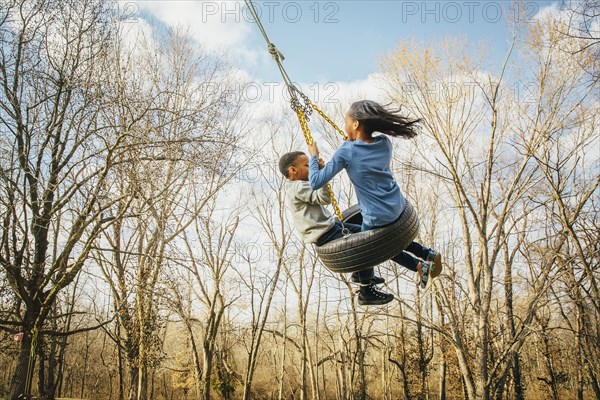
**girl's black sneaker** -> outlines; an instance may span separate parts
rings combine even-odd
[[[429,273],[429,277],[432,278],[439,276],[442,271],[442,267],[441,254],[438,252],[432,249],[430,249],[428,254],[426,260],[432,264]]]

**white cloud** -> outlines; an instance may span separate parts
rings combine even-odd
[[[341,101],[346,103],[345,107],[347,108],[352,102],[364,99],[368,99],[376,101],[385,102],[385,78],[380,73],[376,73],[372,74],[369,74],[366,79],[347,82],[337,82],[339,89],[339,96]]]
[[[244,12],[243,2],[237,1],[186,1],[175,0],[171,1],[148,1],[140,2],[140,11],[148,13],[170,27],[189,28],[191,34],[206,50],[221,53],[226,53],[244,63],[254,65],[258,62],[259,52],[251,49],[246,42],[254,26],[248,22],[247,12]]]
[[[354,101],[368,99],[385,102],[385,82],[380,74],[370,74],[366,79],[346,82],[338,81],[298,82],[297,87],[322,109],[327,110],[340,108],[344,110]],[[250,75],[245,75],[246,81],[240,81],[239,88],[247,101],[254,104],[254,113],[257,118],[263,118],[271,112],[289,108],[289,96],[286,86],[282,81],[276,82],[269,82],[258,80],[250,80]],[[344,115],[332,116],[338,118]]]
[[[533,18],[538,21],[544,21],[549,18],[549,19],[562,22],[570,26],[571,29],[581,29],[585,28],[592,36],[597,38],[600,34],[600,19],[591,15],[594,15],[594,10],[586,7],[595,7],[590,3],[579,0],[567,0],[567,3],[560,4],[556,2],[541,8]]]
[[[230,59],[235,66],[229,77],[234,84],[234,91],[241,95],[251,109],[252,119],[258,121],[285,110],[293,114],[289,107],[289,96],[282,80],[271,82],[256,79],[249,74],[247,66],[266,65],[273,62],[263,47],[250,47],[249,40],[256,28],[246,8],[243,1],[174,1],[145,1],[139,3],[141,15],[145,13],[172,28],[182,28],[187,30],[205,49],[225,56]],[[335,111],[334,120],[339,123],[343,120],[343,112],[354,101],[361,99],[370,99],[378,101],[386,101],[380,74],[371,74],[364,79],[350,82],[323,81],[298,83],[299,88],[314,102],[327,111]],[[147,23],[143,21],[145,32]]]
[[[543,21],[548,17],[552,19],[562,18],[566,18],[566,14],[564,10],[562,10],[556,2],[551,4],[540,8],[538,12],[534,15],[534,19],[539,21]]]

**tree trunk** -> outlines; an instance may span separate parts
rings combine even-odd
[[[90,347],[89,336],[87,332],[86,331],[85,338],[85,353],[83,358],[84,362],[83,366],[82,377],[81,387],[79,396],[80,398],[84,398],[85,391],[86,387],[87,373],[88,369],[89,353]]]
[[[507,243],[505,240],[502,246],[504,254],[505,270],[504,284],[505,288],[505,302],[507,310],[507,322],[509,327],[510,337],[513,338],[516,336],[516,331],[514,317],[513,294],[512,265],[514,258],[510,255]],[[513,381],[513,387],[515,400],[524,400],[524,393],[521,375],[519,355],[516,351],[511,354],[511,366]],[[499,394],[502,395],[502,389]]]
[[[584,371],[582,367],[585,365],[584,347],[583,340],[582,336],[586,334],[586,327],[584,311],[583,306],[580,300],[579,295],[576,301],[577,309],[577,330],[576,328],[577,342],[578,365],[577,372],[577,400],[583,400],[584,384]]]
[[[139,368],[138,379],[137,386],[138,384],[137,393],[137,400],[146,400],[148,397],[148,368],[145,362],[142,359],[142,363]]]
[[[479,316],[478,332],[479,338],[477,361],[477,367],[476,388],[477,394],[476,398],[482,400],[490,400],[490,397],[488,381],[488,368],[489,346],[487,330],[488,328],[487,313]]]
[[[212,367],[213,355],[211,350],[205,343],[204,347],[203,360],[203,369],[202,373],[203,379],[203,394],[205,400],[210,400],[211,396],[211,389]]]
[[[512,356],[512,371],[514,391],[515,400],[525,400],[524,389],[522,381],[519,354],[515,352]]]
[[[200,358],[198,354],[198,350],[195,339],[193,333],[192,327],[188,320],[184,322],[187,328],[190,339],[190,341],[192,348],[192,356],[194,365],[195,377],[196,398],[199,399],[201,398],[202,387],[201,386],[202,373],[202,368],[200,364]]]
[[[439,393],[439,400],[446,400],[446,381],[447,377],[446,340],[444,336],[440,335],[439,340],[439,352],[440,356],[439,363],[439,385],[438,389]],[[436,298],[435,303],[437,307],[439,326],[444,328],[445,324],[445,316],[443,308],[438,298]]]
[[[130,400],[134,400],[138,398],[138,377],[140,372],[139,371],[138,367],[133,366],[129,368],[130,374],[130,378],[129,376],[130,382],[129,394],[128,399]]]
[[[304,351],[306,355],[308,374],[310,378],[311,389],[312,393],[311,400],[319,400],[320,398],[318,383],[318,377],[311,351],[310,349],[306,327],[306,318],[303,318],[303,324],[305,325],[303,329],[303,335],[305,336],[304,345]]]
[[[543,345],[544,365],[549,379],[538,378],[546,383],[550,387],[552,395],[552,400],[559,400],[558,387],[557,389],[556,381],[549,345],[549,341],[545,333],[542,333],[543,341]],[[545,326],[544,330],[548,328]]]
[[[56,371],[57,369],[56,388],[56,394],[60,397],[64,397],[61,396],[63,388],[64,375],[65,367],[65,358],[67,342],[67,337],[65,336],[60,339],[60,348],[58,356],[57,366]],[[70,324],[67,324],[67,328],[70,329]]]
[[[588,369],[587,367],[589,378],[590,376],[590,382],[593,390],[595,394],[596,400],[600,400],[600,385],[591,367],[588,362]]]
[[[45,392],[46,386],[46,367],[44,351],[42,349],[45,347],[42,345],[37,347],[37,352],[38,350],[37,358],[39,362],[38,365],[38,391],[39,395],[38,397],[44,400],[48,400]]]
[[[446,400],[446,388],[447,368],[446,353],[445,355],[446,350],[442,347],[440,354],[439,369],[439,385],[438,389],[439,393],[439,400]]]
[[[405,368],[401,368],[400,370],[402,378],[402,384],[404,399],[406,400],[410,400],[410,394],[408,382],[408,378],[407,377]]]
[[[427,344],[424,338],[422,307],[421,308],[422,303],[421,294],[417,291],[416,300],[416,337],[418,352],[418,358],[419,376],[420,388],[418,397],[422,399],[425,398],[427,391],[427,368],[429,361],[427,354],[428,350],[426,348]]]
[[[21,344],[21,348],[18,355],[17,364],[11,382],[11,387],[9,395],[10,400],[29,399],[30,397],[31,389],[32,373],[29,373],[30,368],[34,368],[35,364],[35,357],[30,357],[32,344],[31,332],[25,332]]]
[[[121,335],[120,328],[121,324],[120,319],[117,318],[116,323],[117,332],[116,333],[116,340],[117,356],[118,364],[119,386],[119,395],[118,400],[124,400],[125,385],[124,378],[124,366],[122,350],[121,341]]]
[[[57,365],[56,361],[63,349],[57,349],[62,342],[62,338],[50,337],[50,344],[47,359],[48,360],[47,371],[44,375],[44,384],[40,386],[40,395],[43,400],[50,400],[54,399],[56,395],[57,383],[56,375],[57,369]],[[57,330],[57,323],[52,324],[53,329]],[[43,363],[43,360],[41,358],[40,367]],[[60,354],[57,356],[57,351]]]
[[[364,360],[365,362],[365,351],[363,348],[363,341],[361,337],[357,342],[359,361],[359,374],[360,380],[359,378],[360,388],[360,400],[367,400],[366,391],[366,378]]]
[[[31,386],[33,378],[33,373],[35,368],[37,349],[37,328],[34,328],[34,322],[39,318],[40,312],[39,306],[36,305],[29,308],[27,311],[24,322],[24,334],[21,342],[21,346],[17,360],[17,364],[11,380],[11,385],[9,395],[9,399],[14,400],[29,399],[31,396]]]
[[[279,380],[278,399],[283,399],[283,394],[285,371],[286,356],[287,344],[287,308],[284,307],[283,312],[283,340],[281,350],[281,363],[278,374]],[[285,288],[284,296],[287,297],[287,284]]]

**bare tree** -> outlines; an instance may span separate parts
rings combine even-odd
[[[121,199],[111,210],[115,216],[114,230],[104,236],[106,247],[98,246],[97,259],[110,285],[121,332],[115,339],[123,347],[129,369],[129,398],[144,398],[148,397],[149,372],[160,362],[161,336],[160,306],[165,287],[162,281],[164,268],[177,264],[186,230],[197,221],[207,204],[236,173],[229,165],[234,163],[238,148],[233,128],[239,109],[239,99],[227,94],[227,78],[219,78],[226,68],[220,60],[210,58],[192,48],[193,43],[189,35],[181,32],[170,32],[164,36],[156,38],[140,35],[140,46],[119,52],[117,61],[123,71],[117,70],[115,80],[120,83],[114,94],[115,102],[111,110],[116,129],[128,131],[127,148],[120,155],[120,165],[114,176]],[[218,91],[210,89],[222,83]]]
[[[213,219],[217,203],[214,199],[205,208],[202,217],[195,220],[191,233],[182,232],[187,254],[180,266],[190,272],[191,282],[171,280],[175,285],[171,286],[173,303],[185,326],[191,343],[193,363],[197,388],[197,398],[211,399],[211,387],[219,387],[222,395],[226,398],[230,398],[233,391],[233,384],[217,374],[221,365],[225,364],[224,368],[230,368],[227,362],[227,355],[223,348],[219,352],[219,339],[226,311],[241,296],[226,287],[227,275],[235,255],[234,236],[239,224],[239,216],[234,213],[221,223]],[[186,302],[190,305],[185,306],[181,292],[181,284],[187,284],[194,296]],[[194,299],[202,304],[199,316],[195,316],[191,309]],[[201,327],[201,334],[196,338],[194,324]]]
[[[273,175],[268,172],[273,170],[274,161],[272,159],[270,164],[261,170],[261,186],[265,187],[274,198],[264,197],[259,193],[253,192],[254,204],[250,210],[261,228],[262,232],[266,233],[268,241],[258,243],[260,249],[267,249],[268,258],[264,259],[262,250],[259,254],[259,259],[252,261],[251,254],[241,254],[247,263],[248,271],[237,269],[240,280],[245,288],[250,292],[250,305],[251,318],[244,348],[247,354],[247,359],[243,375],[244,392],[243,390],[243,399],[250,399],[252,395],[251,389],[259,358],[262,343],[271,311],[273,300],[277,292],[279,277],[285,263],[286,251],[292,233],[285,228],[285,222],[283,200],[282,179],[272,180]],[[257,262],[266,266],[273,262],[274,266],[255,268]]]
[[[0,213],[3,222],[0,232],[0,264],[18,301],[13,314],[1,324],[11,332],[23,332],[21,347],[11,385],[10,398],[29,397],[38,345],[45,334],[45,323],[60,292],[73,282],[85,264],[94,243],[110,221],[102,216],[107,206],[103,200],[111,188],[111,182],[107,180],[122,139],[119,135],[108,135],[98,116],[104,100],[99,82],[104,70],[112,38],[112,25],[107,16],[109,11],[106,2],[92,0],[88,1],[42,1],[38,2],[16,1],[3,2],[0,14],[0,120],[2,128],[2,165],[0,186],[3,192]]]
[[[572,42],[563,48],[566,52],[574,55],[582,52],[589,53],[596,61],[591,64],[582,64],[582,68],[588,72],[597,82],[600,77],[600,31],[597,26],[600,22],[600,1],[596,0],[563,0],[561,3],[561,8],[566,14],[566,21],[557,21],[558,31],[567,38],[567,43]],[[577,39],[576,41],[568,40],[570,39]]]
[[[490,348],[493,316],[491,307],[496,291],[497,266],[508,236],[513,236],[518,226],[510,221],[520,221],[527,209],[520,206],[522,200],[533,194],[541,178],[540,171],[535,165],[538,149],[555,133],[581,121],[586,111],[580,107],[591,92],[590,86],[583,86],[585,78],[578,63],[584,61],[587,55],[582,53],[577,61],[565,62],[548,32],[552,26],[541,24],[529,33],[531,54],[531,62],[539,68],[539,74],[534,76],[536,90],[532,99],[516,101],[508,96],[504,82],[509,73],[508,69],[511,50],[498,76],[484,75],[478,72],[478,59],[460,52],[465,44],[449,43],[445,51],[431,48],[421,49],[408,45],[401,45],[396,54],[384,60],[383,68],[392,83],[389,95],[415,116],[423,118],[422,125],[427,138],[421,139],[423,160],[432,160],[430,146],[437,146],[436,162],[424,165],[445,186],[461,227],[467,289],[473,323],[464,330],[458,329],[460,322],[451,320],[457,316],[452,309],[452,299],[444,295],[440,298],[452,332],[446,333],[456,351],[469,398],[489,398],[509,365],[506,357],[522,346],[527,335],[526,325],[532,321],[536,304],[548,283],[552,268],[545,269],[536,275],[536,282],[518,327],[497,353]],[[464,347],[466,340],[474,340],[477,344],[474,356]],[[510,240],[509,255],[520,242]],[[509,152],[514,158],[501,157]]]
[[[107,5],[99,0],[33,2],[0,0],[0,362],[6,365],[1,374],[0,397],[28,398],[37,380],[40,398],[99,396],[125,398],[371,398],[561,398],[568,387],[575,398],[600,397],[599,191],[597,77],[597,39],[591,25],[597,17],[595,1],[566,3],[554,20],[535,19],[526,30],[517,27],[513,45],[499,69],[491,72],[484,52],[460,40],[433,46],[402,44],[381,63],[391,98],[412,116],[422,117],[422,133],[416,141],[396,146],[393,169],[405,192],[419,210],[422,242],[443,252],[446,270],[425,292],[413,289],[412,274],[385,265],[380,268],[400,302],[379,309],[355,307],[351,283],[321,267],[311,248],[296,241],[283,204],[283,179],[274,167],[280,152],[305,148],[296,121],[286,107],[280,119],[259,124],[270,137],[254,134],[239,140],[248,130],[240,121],[241,101],[229,92],[231,72],[220,59],[203,52],[186,32],[148,30],[136,36],[137,28],[112,23]],[[343,173],[332,182],[340,203],[350,204],[355,194]],[[268,156],[246,167],[244,157],[254,146]],[[340,144],[336,133],[321,125],[332,150]],[[343,109],[337,104],[329,114],[341,116]]]
[[[597,170],[597,147],[600,143],[596,134],[599,122],[591,107],[581,104],[581,114],[576,115],[580,119],[568,135],[557,134],[550,137],[544,144],[536,156],[536,162],[545,180],[539,194],[548,200],[541,203],[545,210],[545,222],[556,230],[551,235],[565,244],[561,254],[557,254],[561,268],[561,280],[565,283],[562,288],[553,288],[552,292],[565,323],[574,335],[577,363],[581,368],[576,369],[578,398],[584,398],[584,381],[588,379],[595,393],[599,393],[599,374],[590,355],[597,354],[600,349],[597,333],[597,322],[600,315],[600,299],[597,250],[594,243],[599,234],[593,230],[597,217],[597,207],[593,202],[600,192],[600,176],[591,171]],[[574,313],[567,310],[574,309]]]

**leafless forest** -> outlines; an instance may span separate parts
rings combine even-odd
[[[148,29],[133,36],[110,4],[101,0],[0,0],[0,363],[0,398],[164,399],[600,399],[600,115],[599,111],[600,43],[597,33],[600,5],[596,0],[578,2],[566,18],[543,17],[530,22],[509,21],[513,35],[502,65],[490,65],[485,47],[454,37],[438,43],[402,42],[379,60],[387,99],[423,122],[418,140],[395,142],[394,173],[421,218],[419,241],[437,247],[445,259],[445,272],[425,290],[416,290],[412,274],[385,263],[378,270],[397,299],[386,307],[359,307],[353,295],[357,288],[319,263],[313,247],[301,244],[283,206],[282,181],[275,163],[285,151],[305,149],[301,131],[288,106],[272,104],[262,116],[234,87],[237,80],[233,61],[203,50],[184,30]],[[333,184],[343,206],[353,203],[352,187],[343,176]],[[340,141],[313,115],[311,125],[334,149]],[[323,105],[337,122],[349,104],[345,100]]]

